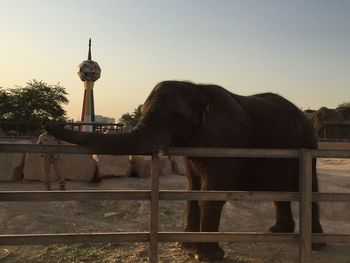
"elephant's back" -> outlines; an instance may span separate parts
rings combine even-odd
[[[263,93],[250,96],[241,96],[232,94],[233,98],[239,103],[249,117],[252,128],[252,147],[271,148],[317,148],[317,142],[314,130],[311,123],[307,118],[305,114],[292,103],[286,99],[276,94],[270,93]]]

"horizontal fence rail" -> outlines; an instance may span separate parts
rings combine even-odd
[[[87,190],[67,190],[63,191],[0,191],[0,200],[8,202],[19,201],[23,202],[34,201],[75,201],[98,200],[150,200],[150,191],[148,190]]]
[[[264,149],[242,148],[178,148],[170,148],[163,153],[164,155],[173,156],[205,157],[235,157],[258,158],[299,158],[299,149]],[[93,154],[116,155],[112,153],[107,153],[102,150],[96,150],[86,146],[70,145],[48,145],[26,144],[0,143],[0,152],[5,153],[51,153],[55,154],[59,153],[68,154]],[[344,143],[319,143],[319,150],[312,150],[313,157],[322,158],[350,158],[350,143],[346,143],[342,145]]]
[[[0,235],[0,246],[9,245],[31,245],[36,244],[40,245],[57,244],[63,244],[86,243],[107,243],[130,242],[149,242],[149,232],[117,232],[113,233],[81,233],[47,234],[33,234],[11,235]]]
[[[0,246],[9,245],[28,245],[39,244],[43,245],[54,244],[94,243],[107,243],[130,242],[149,242],[149,232],[111,232],[107,233],[70,233],[48,234],[22,234],[0,235]],[[283,234],[260,232],[158,232],[158,242],[238,242],[242,243],[247,242],[288,242],[299,243],[299,234],[287,233]],[[350,243],[350,234],[319,234],[313,233],[311,237],[312,242],[323,243]]]
[[[150,190],[68,190],[64,191],[0,191],[0,200],[3,202],[30,202],[35,201],[39,202],[56,201],[75,201],[98,200],[150,200]],[[249,191],[194,191],[172,190],[159,190],[159,200],[176,200],[223,201],[227,200],[236,201],[299,201],[299,192],[267,192],[261,191],[257,192]],[[321,202],[350,202],[349,197],[350,193],[318,193],[312,193],[312,201]]]
[[[172,148],[160,153],[153,153],[152,161],[151,185],[150,190],[91,190],[45,191],[0,191],[0,201],[7,202],[48,201],[75,201],[98,200],[140,200],[151,201],[150,220],[150,228],[148,232],[83,233],[44,234],[0,235],[0,245],[25,245],[40,244],[104,243],[127,242],[150,242],[150,262],[158,262],[158,242],[165,242],[286,242],[299,243],[299,262],[311,262],[311,242],[344,243],[350,243],[350,234],[311,234],[311,201],[324,202],[350,202],[350,193],[311,193],[311,159],[316,158],[350,158],[350,143],[319,143],[319,150],[305,149],[254,149],[246,148],[242,149],[222,148]],[[301,181],[300,192],[270,192],[260,191],[256,192],[244,191],[199,191],[159,190],[159,158],[160,154],[173,156],[208,157],[278,158],[290,158],[299,159]],[[181,200],[220,201],[224,200],[241,201],[299,201],[300,234],[286,234],[246,232],[159,232],[159,200]],[[68,145],[3,144],[0,143],[0,153],[52,153],[75,154],[110,154],[101,150],[97,151],[86,146]]]

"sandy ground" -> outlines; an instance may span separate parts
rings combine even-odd
[[[90,232],[133,231],[148,231],[149,201],[87,201],[81,202],[0,202],[0,234]],[[148,243],[121,243],[111,244],[32,246],[12,246],[0,247],[0,262],[8,263],[23,262],[80,262],[148,262]],[[293,244],[276,243],[222,243],[225,253],[224,263],[287,263],[298,262],[298,246]],[[220,231],[264,231],[274,224],[274,211],[271,202],[227,202],[224,208],[220,227]],[[345,192],[350,193],[350,159],[319,159],[318,167],[320,191],[327,192]],[[344,203],[334,203],[326,202],[321,204],[321,222],[326,233],[350,233],[350,202]],[[104,180],[98,183],[87,183],[67,182],[67,189],[149,189],[149,178],[115,178]],[[183,221],[183,209],[184,203],[180,201],[161,201],[160,206],[160,231],[182,231]],[[326,263],[350,263],[350,245],[329,244],[326,250],[312,253],[313,262]],[[179,263],[197,262],[181,253],[175,243],[160,244],[159,262]],[[168,175],[160,178],[161,189],[186,189],[186,181],[183,176],[175,175]],[[26,183],[0,183],[0,190],[43,190],[42,184],[36,182]],[[293,203],[294,216],[297,222],[297,203]]]

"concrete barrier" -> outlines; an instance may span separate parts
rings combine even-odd
[[[187,165],[185,159],[187,157],[179,156],[171,156],[170,159],[172,163],[173,168],[175,173],[182,175],[185,175],[187,172]]]
[[[128,156],[121,156],[101,155],[94,155],[93,158],[97,161],[98,171],[98,176],[99,178],[120,177],[127,177],[131,175],[132,169]]]
[[[24,164],[25,154],[21,153],[0,153],[0,165],[1,169],[0,176],[0,181],[10,181],[21,180],[23,176],[23,168]],[[1,143],[5,143],[24,144],[33,143],[30,141],[25,140],[17,141],[12,141],[14,140],[8,141],[2,140]]]
[[[89,155],[63,154],[62,153],[60,162],[61,168],[66,180],[79,181],[91,181],[93,178],[96,170],[97,164],[95,160]],[[30,181],[35,180],[42,181],[43,179],[42,165],[41,158],[41,154],[27,154],[25,161],[23,172],[24,177],[22,178],[26,181]],[[53,167],[50,171],[50,176],[54,181],[56,178]]]
[[[132,172],[136,174],[139,177],[149,177],[151,174],[151,162],[152,164],[151,156],[131,155],[129,157],[132,167]],[[163,155],[160,159],[160,175],[164,175],[173,173],[173,170],[172,165],[168,157]]]

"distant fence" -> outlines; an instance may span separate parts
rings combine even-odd
[[[350,121],[344,121],[338,122],[334,121],[330,121],[328,122],[324,122],[322,123],[320,129],[319,127],[318,134],[319,140],[328,141],[350,141]]]
[[[4,120],[0,120],[0,129],[3,134],[0,134],[0,138],[29,139],[27,138],[37,137],[43,130],[41,126],[41,121],[24,121]],[[111,132],[122,133],[123,132],[124,124],[118,123],[109,123],[91,122],[87,123],[73,122],[66,122],[63,124],[73,129],[78,129],[82,126],[92,126],[94,132],[107,132],[107,131]]]
[[[97,233],[35,234],[13,235],[0,235],[0,245],[21,245],[70,243],[104,243],[127,242],[149,242],[150,246],[149,260],[153,263],[158,262],[158,242],[286,242],[299,243],[299,262],[306,263],[311,262],[311,242],[340,243],[350,243],[350,234],[313,234],[311,223],[311,201],[350,201],[350,193],[312,193],[312,158],[350,158],[350,143],[319,143],[319,150],[305,149],[246,149],[210,148],[172,148],[163,153],[158,152],[152,153],[152,169],[150,190],[141,190],[75,191],[0,191],[0,201],[78,201],[90,199],[95,200],[147,200],[151,202],[150,223],[149,232],[119,232]],[[293,192],[209,191],[181,191],[159,190],[160,154],[173,156],[210,157],[236,157],[259,158],[292,158],[299,159],[300,173],[300,183],[299,192]],[[259,232],[159,232],[159,200],[234,200],[257,201],[299,201],[299,233],[283,234]],[[96,152],[87,147],[70,145],[32,145],[0,144],[0,153],[28,152],[35,153],[93,154],[91,153],[106,154],[102,151]]]

